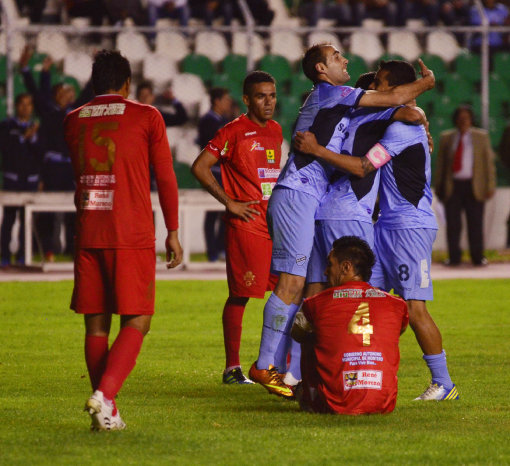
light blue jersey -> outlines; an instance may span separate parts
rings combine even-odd
[[[323,198],[315,216],[316,220],[345,220],[372,223],[372,215],[377,196],[379,185],[379,171],[374,172],[363,178],[337,171],[333,176],[331,184],[328,188],[326,194]],[[331,151],[359,157],[366,155],[370,148],[382,138],[397,108],[390,108],[378,111],[374,108],[361,108],[349,111],[343,121],[348,123],[345,130],[337,129],[327,147]]]
[[[434,213],[431,207],[432,195],[430,186],[431,178],[431,164],[427,136],[423,126],[413,126],[394,121],[387,129],[380,143],[391,157],[390,161],[380,168],[380,187],[379,191],[381,212],[378,222],[379,226],[388,230],[421,228],[437,230],[437,224]]]
[[[344,86],[334,86],[328,83],[323,82],[316,84],[300,110],[296,125],[296,131],[310,131],[315,134],[318,142],[324,146],[328,145],[338,126],[342,124],[341,120],[346,114],[348,110],[357,106],[365,91],[361,89]],[[276,187],[283,187],[306,193],[320,201],[326,192],[329,181],[329,176],[333,173],[333,168],[311,156],[294,149],[290,154],[287,162],[278,179]]]

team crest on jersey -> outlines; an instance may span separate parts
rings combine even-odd
[[[249,287],[253,285],[255,282],[255,275],[250,271],[249,271],[245,273],[243,278],[245,285],[245,286]]]
[[[296,263],[298,266],[302,266],[305,265],[307,257],[305,256],[307,255],[299,254],[297,255],[296,256]]]
[[[268,149],[266,150],[266,154],[267,162],[270,164],[274,164],[275,162],[275,151],[272,149]]]
[[[228,139],[225,143],[224,147],[221,151],[220,154],[221,156],[225,156],[227,153],[229,149],[228,148]]]
[[[250,151],[254,151],[255,150],[260,151],[264,151],[265,149],[261,146],[260,142],[254,141],[251,147]]]

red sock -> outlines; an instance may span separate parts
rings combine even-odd
[[[137,357],[140,351],[143,340],[143,334],[138,330],[129,326],[121,329],[116,339],[111,348],[107,359],[106,368],[102,377],[98,388],[107,399],[113,400],[121,388],[123,383],[135,366]]]
[[[224,308],[222,317],[223,325],[224,341],[226,357],[226,367],[231,367],[240,366],[239,352],[241,339],[242,327],[242,320],[246,304],[248,299],[242,298],[229,298],[226,303]]]
[[[89,376],[93,391],[97,390],[102,376],[104,372],[108,355],[108,336],[85,335],[85,357],[88,370]]]

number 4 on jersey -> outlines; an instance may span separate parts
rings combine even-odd
[[[369,303],[361,303],[351,319],[348,325],[348,334],[363,334],[363,346],[370,346],[370,335],[373,334],[373,327],[370,323],[369,308]]]

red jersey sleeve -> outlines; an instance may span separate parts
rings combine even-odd
[[[212,140],[211,139],[206,147],[206,150],[215,156],[217,159],[222,160],[229,159],[232,151],[230,150],[233,145],[228,139],[228,133],[227,128],[223,127],[224,128],[219,129]]]
[[[160,113],[153,107],[149,113],[148,121],[149,135],[149,156],[150,162],[154,169],[158,190],[158,194],[162,211],[164,216],[166,226],[168,230],[178,230],[178,187],[173,165],[172,155],[170,149],[167,137],[164,121]]]

